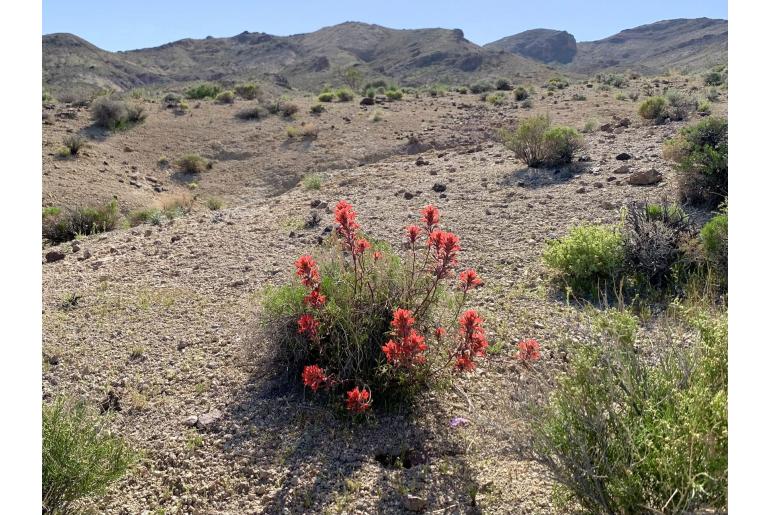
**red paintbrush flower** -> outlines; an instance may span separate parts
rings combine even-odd
[[[434,334],[437,340],[441,340],[442,338],[446,336],[446,332],[448,331],[442,327],[437,327],[434,332]]]
[[[481,284],[481,280],[474,269],[467,269],[459,274],[459,280],[462,291],[465,292],[476,287]]]
[[[298,328],[298,334],[303,335],[307,335],[307,337],[314,340],[317,336],[318,329],[320,325],[319,321],[314,318],[311,314],[303,314],[298,320],[297,324]]]
[[[311,291],[303,300],[305,304],[311,306],[315,308],[320,308],[325,304],[326,300],[326,296],[321,294],[317,288]]]
[[[398,338],[403,338],[408,335],[415,321],[410,310],[398,308],[393,312],[393,318],[391,322],[391,326]]]
[[[518,358],[523,361],[527,362],[531,361],[535,361],[539,359],[541,355],[540,352],[540,344],[534,339],[527,339],[518,343]]]
[[[360,390],[357,386],[348,392],[347,393],[346,404],[346,408],[354,413],[361,413],[368,409],[371,405],[370,392],[366,389]]]
[[[315,392],[328,378],[325,374],[324,369],[316,365],[308,365],[310,366],[305,366],[302,375],[303,384]]]
[[[354,252],[360,255],[364,253],[367,249],[371,247],[371,244],[364,238],[360,238],[355,241]]]
[[[436,225],[437,227],[439,220],[439,210],[435,206],[429,205],[424,207],[421,211],[421,213],[423,216],[422,220],[425,224],[427,228],[428,232],[431,232]]]
[[[408,239],[411,245],[415,244],[422,230],[416,225],[411,225],[405,228]]]
[[[380,251],[374,251],[373,254],[373,259],[376,261],[380,261],[378,260],[382,259],[382,252]]]
[[[335,220],[338,225],[337,231],[345,240],[350,250],[352,249],[356,230],[360,227],[356,220],[356,213],[350,204],[343,200],[338,202],[335,211]]]
[[[464,312],[458,319],[459,326],[460,342],[455,353],[456,361],[456,368],[459,370],[471,370],[476,366],[473,363],[474,357],[485,356],[485,350],[488,345],[483,327],[483,320],[475,310],[470,309]]]

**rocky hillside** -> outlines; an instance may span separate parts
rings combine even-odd
[[[54,91],[73,85],[85,83],[112,87],[120,90],[139,85],[197,80],[219,80],[262,79],[284,86],[307,89],[319,88],[323,83],[340,83],[342,69],[356,66],[367,79],[382,78],[398,81],[405,86],[439,82],[457,83],[504,75],[532,78],[546,74],[547,70],[540,64],[516,55],[489,51],[465,39],[462,30],[434,29],[397,30],[375,25],[347,22],[310,33],[283,37],[260,33],[244,32],[236,36],[224,38],[185,39],[157,47],[116,53],[103,51],[72,35],[60,34],[43,36],[44,84]]]
[[[499,50],[516,54],[546,63],[554,62],[561,63],[570,63],[577,53],[577,44],[573,35],[565,31],[560,31],[549,29],[533,29],[495,41],[484,46],[485,48]]]

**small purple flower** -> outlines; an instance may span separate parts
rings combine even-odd
[[[454,428],[464,426],[469,424],[471,422],[467,419],[462,417],[455,417],[451,419],[450,423],[450,427]]]

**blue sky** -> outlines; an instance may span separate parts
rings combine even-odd
[[[307,0],[251,1],[224,0],[203,2],[168,0],[117,2],[90,0],[44,0],[43,5],[43,33],[68,32],[80,36],[101,48],[113,51],[150,47],[188,37],[196,38],[232,36],[244,31],[286,35],[307,32],[346,21],[360,21],[395,28],[414,28],[437,27],[462,29],[467,39],[481,45],[531,28],[552,28],[572,32],[578,41],[601,39],[624,29],[663,19],[706,17],[727,19],[727,0],[670,0],[622,1],[491,0],[472,2],[387,0],[382,2],[354,0],[311,1]]]

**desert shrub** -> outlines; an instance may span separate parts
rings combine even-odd
[[[54,243],[59,243],[72,240],[80,235],[90,235],[113,230],[117,225],[119,214],[117,201],[113,200],[106,204],[94,206],[60,209],[55,213],[44,213],[42,227],[42,237]]]
[[[384,89],[388,87],[387,81],[380,79],[373,81],[369,82],[363,87],[363,91],[373,90],[374,91],[378,89]]]
[[[44,513],[68,513],[73,502],[85,496],[103,493],[107,487],[125,474],[135,460],[135,455],[122,439],[109,433],[98,420],[98,416],[91,412],[81,403],[69,403],[60,398],[49,405],[44,405],[42,411],[42,504]]]
[[[166,108],[177,108],[182,101],[181,95],[172,92],[167,94],[163,98],[163,102]]]
[[[626,95],[621,92],[618,92],[615,96],[614,98],[619,101],[624,101],[627,99]]]
[[[529,97],[529,93],[528,92],[524,87],[520,86],[518,86],[514,91],[514,99],[517,101],[525,100]]]
[[[664,157],[675,162],[676,166],[680,198],[684,201],[715,207],[727,196],[728,188],[728,126],[726,118],[708,117],[695,125],[682,129],[676,137],[668,142],[664,148]]]
[[[390,90],[386,90],[385,94],[388,99],[388,100],[392,101],[401,100],[403,97],[403,93],[401,90],[397,89],[388,89]]]
[[[570,369],[558,379],[558,384],[534,425],[536,453],[551,469],[557,481],[564,489],[563,502],[576,503],[588,513],[687,513],[725,509],[727,499],[727,324],[725,315],[698,318],[699,341],[693,346],[674,341],[659,346],[661,359],[647,360],[627,338],[620,338],[607,331],[570,353]]]
[[[195,86],[188,88],[185,93],[186,97],[190,99],[195,99],[199,100],[209,98],[214,98],[221,92],[221,88],[219,86],[212,84],[202,83]]]
[[[280,102],[280,110],[284,117],[290,118],[299,111],[299,108],[296,104],[288,102]]]
[[[653,120],[658,123],[662,122],[665,118],[666,110],[665,111],[666,103],[665,98],[658,96],[651,97],[644,100],[639,107],[638,114],[644,119],[649,120]]]
[[[253,100],[258,98],[261,94],[261,90],[259,86],[255,84],[251,83],[247,83],[243,84],[239,84],[234,88],[235,94],[246,100]]]
[[[90,109],[92,118],[96,125],[108,129],[113,129],[125,123],[128,118],[128,112],[126,104],[121,101],[115,100],[105,97],[101,97],[93,102]]]
[[[303,123],[300,127],[295,127],[291,126],[287,128],[287,137],[291,139],[297,138],[301,138],[305,140],[312,140],[317,139],[319,131],[315,125],[311,123]]]
[[[595,293],[612,284],[622,271],[625,259],[622,233],[614,227],[589,225],[574,227],[565,238],[549,241],[543,256],[544,263],[555,271],[560,279],[564,281],[572,291],[579,293]]]
[[[235,113],[236,118],[243,120],[259,120],[264,118],[268,116],[268,111],[262,106],[257,105],[255,106],[239,110],[236,114]]]
[[[383,120],[384,119],[384,115],[382,111],[378,109],[375,109],[369,117],[369,120],[373,122],[378,122]]]
[[[321,104],[316,104],[312,106],[311,105],[310,112],[312,114],[319,114],[325,111],[327,109]]]
[[[639,91],[635,90],[630,92],[629,92],[628,96],[631,101],[635,102],[639,99],[640,95]]]
[[[540,115],[523,120],[513,132],[503,129],[500,134],[506,147],[513,151],[515,155],[530,167],[551,166],[557,166],[571,162],[574,154],[583,147],[583,139],[575,129],[557,126],[551,127],[549,118],[545,115]]]
[[[581,132],[586,133],[591,133],[596,131],[598,126],[598,122],[594,119],[590,119],[585,122]]]
[[[209,209],[213,211],[219,210],[223,208],[224,204],[223,200],[217,197],[211,197],[207,199],[206,204],[208,208]]]
[[[321,177],[317,174],[311,173],[312,174],[305,175],[302,179],[302,184],[305,190],[320,190],[322,183]]]
[[[176,163],[177,167],[183,172],[193,174],[201,173],[210,167],[210,163],[204,158],[196,154],[187,154],[178,159]]]
[[[330,92],[324,92],[320,94],[319,93],[318,100],[321,102],[331,102],[333,101],[335,97],[334,93]]]
[[[597,80],[603,84],[618,88],[624,88],[627,84],[627,79],[622,75],[610,73],[611,74],[597,76]]]
[[[661,204],[632,204],[628,207],[623,228],[623,241],[627,271],[635,275],[637,279],[655,286],[662,286],[666,280],[672,280],[679,269],[678,265],[683,255],[682,243],[691,236],[692,230],[688,218],[682,210],[677,206],[665,202]]]
[[[698,113],[707,115],[711,113],[711,105],[709,101],[704,99],[705,100],[700,100],[697,105],[697,109],[696,109]]]
[[[707,100],[711,102],[717,102],[719,99],[719,92],[716,88],[712,87],[707,90],[705,94]]]
[[[700,232],[700,239],[706,261],[718,274],[725,278],[727,277],[728,261],[728,215],[726,211],[715,216],[704,225]]]
[[[676,90],[669,90],[666,94],[667,108],[666,113],[671,120],[676,121],[687,120],[690,113],[696,109],[696,101],[691,97]]]
[[[550,79],[545,86],[548,90],[560,89],[560,90],[565,88],[569,86],[569,82],[565,78],[561,77],[555,77]]]
[[[494,89],[493,85],[487,82],[480,82],[474,84],[470,86],[471,93],[475,94],[479,94],[490,91]]]
[[[136,104],[129,104],[127,107],[127,121],[131,124],[135,124],[140,123],[146,120],[147,116],[146,110],[143,106]]]
[[[497,93],[493,94],[485,95],[484,100],[492,105],[497,106],[504,104],[506,96],[502,93]]]
[[[719,86],[723,84],[723,77],[721,73],[717,71],[712,70],[703,75],[703,79],[704,85],[709,86]]]
[[[495,89],[502,91],[510,91],[512,88],[510,81],[507,79],[501,78],[496,81],[495,85]]]
[[[464,86],[461,86],[457,88],[457,92],[461,94],[467,94],[468,92],[468,87]]]
[[[74,156],[78,154],[80,150],[84,148],[87,144],[87,140],[81,136],[73,134],[65,137],[63,141],[64,147],[66,147],[70,155]]]
[[[223,91],[216,96],[215,101],[221,104],[230,104],[234,103],[235,99],[235,92],[227,90],[229,91]]]
[[[276,347],[278,359],[295,372],[312,391],[326,390],[330,400],[339,399],[335,393],[345,392],[344,405],[350,412],[359,413],[368,409],[373,403],[382,407],[408,403],[413,395],[435,385],[451,381],[455,373],[472,370],[478,357],[483,356],[487,346],[481,317],[473,309],[461,313],[468,292],[481,283],[474,270],[464,270],[456,287],[450,283],[451,271],[458,267],[459,238],[438,228],[439,212],[434,206],[423,208],[423,227],[407,227],[405,258],[397,255],[387,243],[368,240],[362,233],[351,205],[341,200],[335,208],[336,231],[327,241],[317,259],[309,255],[302,256],[295,262],[297,281],[266,290],[262,304],[261,328]]]
[[[523,101],[520,104],[522,108],[531,108],[533,105],[532,99],[530,98],[528,98]]]
[[[273,101],[275,102],[271,102],[267,103],[266,108],[269,114],[273,114],[275,115],[280,113],[281,111],[281,103],[278,101]]]
[[[337,99],[341,102],[345,102],[352,101],[354,97],[354,94],[352,90],[348,88],[340,88],[335,92]]]

